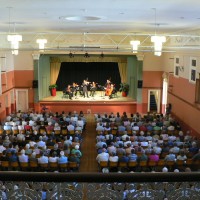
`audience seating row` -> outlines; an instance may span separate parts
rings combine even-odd
[[[35,161],[25,162],[17,162],[1,161],[1,170],[5,170],[30,171],[35,172],[42,171],[40,172],[48,171],[52,171],[50,172],[57,171],[63,172],[70,171],[79,171],[79,164],[75,162],[70,162],[62,164],[60,164],[56,162],[51,162],[43,164],[39,164],[39,163]]]
[[[194,161],[192,159],[188,159],[185,161],[180,161],[182,160],[176,161],[165,161],[164,159],[160,159],[158,162],[152,161],[130,161],[126,163],[127,162],[117,162],[105,161],[101,161],[99,164],[99,171],[102,171],[103,168],[109,168],[110,171],[137,171],[135,172],[144,171],[162,171],[163,167],[168,167],[169,170],[172,171],[175,169],[178,169],[184,171],[185,168],[188,167],[198,169],[200,168],[200,160]]]

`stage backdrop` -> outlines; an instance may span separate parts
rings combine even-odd
[[[73,81],[74,82],[80,85],[81,85],[84,79],[86,79],[90,82],[95,82],[99,85],[104,86],[106,82],[107,79],[110,79],[113,84],[115,84],[115,86],[117,90],[119,89],[119,85],[121,82],[120,74],[119,72],[118,63],[116,62],[62,62],[61,65],[58,77],[56,83],[58,86],[57,90],[65,90],[68,84],[72,85]]]

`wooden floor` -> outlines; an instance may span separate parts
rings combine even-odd
[[[96,130],[94,116],[93,114],[89,114],[86,116],[87,122],[86,130],[83,134],[83,140],[81,148],[81,150],[83,154],[79,171],[82,172],[98,172],[98,166],[96,160],[97,153],[95,148],[96,140],[96,133],[95,128]]]
[[[78,94],[76,98],[74,96],[71,101],[67,96],[63,96],[63,92],[61,91],[57,91],[56,96],[49,96],[47,97],[42,99],[41,101],[47,101],[64,102],[89,102],[97,102],[95,101],[102,102],[106,101],[113,102],[131,102],[135,101],[135,100],[129,97],[123,97],[121,93],[122,92],[117,92],[116,96],[113,96],[112,100],[111,98],[110,100],[109,96],[105,96],[105,92],[103,93],[99,91],[96,92],[94,96],[94,97],[89,96],[89,98],[85,98],[82,96],[81,96]]]

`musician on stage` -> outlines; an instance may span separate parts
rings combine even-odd
[[[109,95],[109,99],[112,99],[114,94],[118,93],[117,92],[117,91],[114,84],[111,84],[111,89],[110,93],[112,94]]]
[[[88,88],[87,88],[89,84],[89,82],[87,80],[83,80],[82,87],[83,85],[83,95],[85,99],[86,94],[89,99],[88,92]]]
[[[73,93],[73,97],[74,95],[76,99],[77,98],[78,84],[77,85],[74,81],[71,88],[71,89]]]
[[[111,81],[109,80],[108,79],[105,85],[105,96],[110,96],[112,91],[111,90]]]
[[[91,83],[90,92],[90,96],[94,97],[94,95],[97,89],[96,84],[97,83],[93,82]]]
[[[71,89],[71,85],[68,85],[66,89],[66,94],[70,95],[69,96],[69,99],[72,100],[73,94],[72,90]]]

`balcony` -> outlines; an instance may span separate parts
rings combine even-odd
[[[187,172],[181,173],[176,173],[172,172],[166,173],[45,173],[37,172],[33,173],[25,172],[0,172],[1,187],[0,199],[3,199],[2,195],[6,195],[6,199],[12,200],[13,199],[34,200],[39,199],[46,200],[44,199],[59,200],[63,199],[80,200],[99,200],[110,199],[114,200],[147,199],[155,199],[161,200],[166,199],[170,200],[177,199],[191,199],[196,200],[200,199],[200,173],[196,172],[188,173]]]

